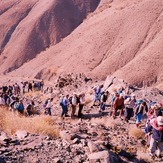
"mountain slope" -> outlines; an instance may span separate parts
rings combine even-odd
[[[68,35],[81,23],[88,13],[94,11],[98,5],[100,0],[84,0],[86,1],[78,0],[29,0],[13,0],[11,1],[1,0],[0,13],[0,31],[1,29],[0,38],[0,72],[3,73],[9,72],[19,67],[24,63],[34,58],[36,55],[45,50],[52,45],[54,45],[59,42]]]
[[[95,12],[89,15],[85,21],[67,37],[58,44],[49,48],[35,59],[30,62],[25,64],[13,74],[21,74],[40,78],[41,77],[52,80],[56,77],[54,76],[63,72],[85,72],[93,77],[104,78],[109,75],[115,75],[131,83],[136,83],[140,85],[145,81],[146,84],[150,85],[155,82],[161,82],[163,69],[163,53],[162,55],[163,47],[163,1],[159,0],[155,1],[151,0],[126,0],[124,1],[116,0],[114,1],[110,1],[106,4],[107,1],[101,1],[101,4]]]

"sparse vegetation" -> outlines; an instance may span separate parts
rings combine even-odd
[[[58,130],[56,127],[55,122],[53,118],[49,116],[45,116],[27,117],[21,116],[7,110],[6,107],[0,107],[0,128],[6,132],[7,133],[13,135],[18,130],[26,130],[27,132],[34,133],[42,134],[47,135],[53,137],[57,137],[59,134]]]
[[[143,130],[135,127],[132,128],[130,128],[129,131],[129,135],[134,137],[138,139],[144,138],[145,137],[145,133],[142,131]]]
[[[119,122],[110,118],[109,121],[107,118],[97,119],[99,118],[94,118],[90,120],[92,121],[90,122],[95,123],[100,125],[104,125],[108,127],[113,127],[119,123]]]

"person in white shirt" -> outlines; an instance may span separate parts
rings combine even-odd
[[[51,116],[51,110],[52,104],[50,103],[54,100],[53,99],[52,97],[51,99],[49,99],[45,109],[46,109],[45,113]]]
[[[77,98],[78,98],[76,93],[73,93],[72,99],[71,102],[72,111],[71,114],[71,118],[74,118],[77,104]]]
[[[134,116],[134,110],[133,109],[135,108],[136,104],[136,96],[134,95],[132,95],[129,100],[128,102],[128,106],[126,108],[125,115],[125,119],[127,123],[130,119],[130,118]]]

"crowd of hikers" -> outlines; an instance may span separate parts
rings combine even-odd
[[[137,99],[134,94],[127,94],[123,87],[116,91],[113,95],[108,92],[110,91],[104,90],[104,85],[98,85],[93,88],[94,94],[94,98],[91,107],[92,109],[97,108],[100,115],[103,115],[103,113],[106,109],[110,110],[110,115],[113,119],[118,118],[121,120],[123,119],[128,124],[131,118],[135,120],[136,127],[140,127],[142,120],[146,120],[145,132],[147,140],[149,143],[149,152],[152,157],[161,157],[161,151],[163,151],[163,106],[161,103],[149,101],[144,99]],[[22,98],[21,94],[25,94],[26,92],[35,91],[43,91],[44,83],[43,81],[36,82],[35,81],[31,82],[22,82],[21,85],[15,83],[14,85],[4,86],[1,87],[0,100],[0,106],[5,105],[9,106],[10,110],[15,111],[23,115],[25,110],[26,110],[27,115],[30,116],[33,114],[33,109],[35,106],[35,102],[36,101]],[[78,94],[74,92],[72,95],[68,94],[64,95],[60,98],[59,103],[61,110],[61,116],[64,120],[64,118],[70,116],[72,119],[77,118],[84,118],[83,109],[86,103],[85,93]],[[51,116],[52,115],[51,111],[53,98],[48,98],[43,102],[41,107],[44,109],[44,113]],[[108,101],[109,98],[112,101]]]

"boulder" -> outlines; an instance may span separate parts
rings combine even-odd
[[[89,139],[87,144],[91,153],[96,152],[100,151],[99,150],[98,145],[97,145],[90,140]]]
[[[28,132],[24,130],[17,130],[19,131],[15,131],[17,132],[15,133],[18,139],[23,139],[28,136]]]
[[[68,131],[64,130],[62,131],[60,131],[60,134],[59,132],[61,139],[69,141],[71,140],[71,136]]]
[[[106,163],[119,163],[123,162],[118,155],[110,151],[104,150],[105,151],[101,151],[93,153],[88,155],[89,160],[91,161],[92,160],[96,160],[94,161],[98,160],[101,160],[101,162]]]
[[[0,141],[4,141],[9,138],[7,134],[5,132],[1,132],[0,139]]]

